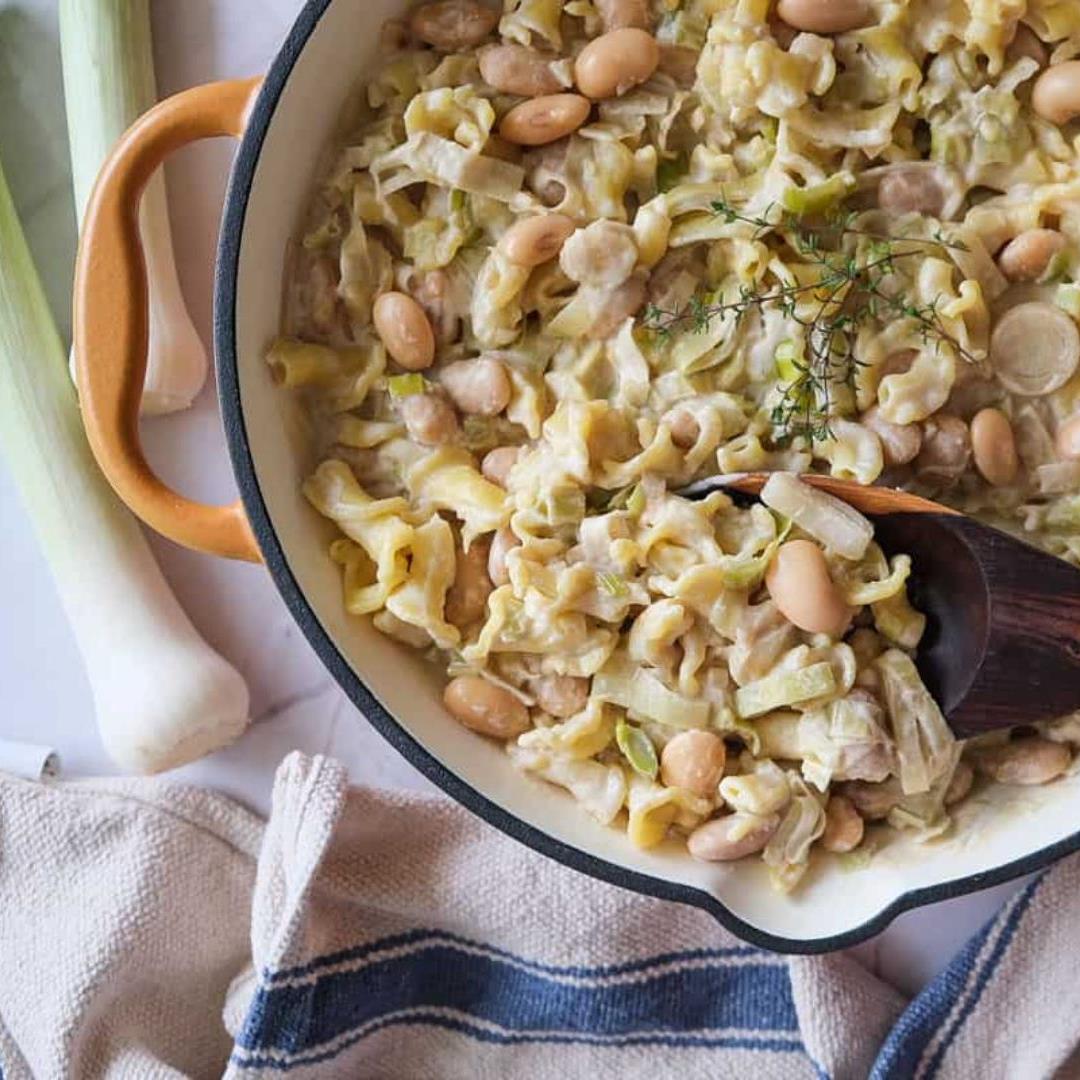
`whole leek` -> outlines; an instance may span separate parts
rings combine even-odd
[[[66,368],[63,348],[0,167],[0,445],[37,533],[87,669],[103,744],[118,765],[134,772],[153,772],[187,763],[235,739],[248,723],[248,693],[241,676],[200,638],[165,582],[136,523],[109,488],[90,451]]]
[[[157,102],[148,0],[60,0],[59,11],[63,74],[76,209],[80,226],[96,179],[105,159],[130,125]],[[203,385],[207,374],[207,354],[188,314],[177,278],[163,174],[152,179],[143,197],[140,220],[150,291],[150,344],[141,410],[146,415],[170,413],[190,407]]]

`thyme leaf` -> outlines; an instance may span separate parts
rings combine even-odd
[[[837,385],[853,389],[860,364],[853,351],[859,329],[868,323],[893,318],[917,322],[924,342],[950,346],[963,360],[975,364],[978,360],[945,328],[937,301],[918,305],[889,287],[899,262],[939,250],[967,251],[967,245],[938,229],[930,239],[880,232],[859,227],[857,214],[838,210],[820,215],[810,224],[794,212],[772,205],[761,215],[747,215],[720,198],[711,204],[712,212],[729,224],[741,223],[751,226],[753,240],[776,233],[815,271],[813,281],[787,283],[760,293],[745,284],[733,299],[697,294],[681,307],[670,309],[651,304],[643,315],[645,326],[665,338],[675,330],[706,331],[716,319],[732,319],[736,325],[752,311],[775,307],[804,328],[805,358],[789,361],[795,376],[784,382],[781,395],[770,414],[778,443],[798,437],[822,440],[832,437],[829,422],[834,413],[834,395]],[[845,251],[842,242],[850,237],[867,241],[858,252]]]

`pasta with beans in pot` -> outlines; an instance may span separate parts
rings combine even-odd
[[[379,63],[357,92],[289,263],[283,333],[267,352],[274,375],[304,400],[321,463],[304,486],[308,500],[341,530],[328,554],[342,569],[346,610],[445,667],[445,707],[466,730],[504,742],[516,767],[569,791],[598,821],[623,826],[638,847],[681,841],[694,858],[722,861],[760,854],[781,889],[795,886],[815,850],[868,850],[895,828],[940,836],[974,782],[1049,783],[1071,768],[1078,717],[958,745],[912,663],[926,622],[907,600],[910,559],[884,555],[860,514],[797,480],[802,471],[910,488],[1018,533],[1080,564],[1080,9],[1050,0],[988,0],[977,9],[918,0],[506,0],[502,10],[474,0],[439,0],[386,25]],[[758,506],[739,507],[722,493],[694,502],[677,492],[696,478],[744,469],[774,472]]]

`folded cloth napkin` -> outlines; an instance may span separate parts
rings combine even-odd
[[[154,779],[42,784],[0,776],[0,1075],[7,1080],[98,1077],[346,1077],[456,1080],[668,1077],[1017,1079],[1079,1075],[1080,990],[1072,952],[1080,930],[1080,860],[1069,858],[1021,892],[919,997],[909,1003],[847,957],[785,958],[739,943],[702,912],[604,885],[538,856],[441,798],[349,788],[340,764],[294,753],[279,768],[268,826],[226,799]]]

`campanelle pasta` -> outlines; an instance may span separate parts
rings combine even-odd
[[[1038,756],[1024,777],[1047,782],[1069,767],[1075,719],[1047,724],[1041,735],[957,745],[912,662],[927,622],[908,600],[909,557],[884,555],[862,515],[796,480],[800,471],[904,486],[982,515],[1080,563],[1080,126],[1079,9],[1049,0],[989,0],[974,7],[926,0],[870,0],[841,6],[779,0],[506,0],[502,11],[471,0],[441,0],[388,25],[380,65],[359,89],[289,265],[283,333],[266,358],[281,383],[304,399],[321,462],[303,489],[313,506],[340,528],[329,554],[342,568],[345,608],[448,670],[447,709],[469,730],[504,741],[515,766],[567,791],[598,821],[621,826],[639,847],[683,839],[694,857],[718,861],[759,853],[781,889],[799,881],[816,846],[843,853],[861,845],[868,821],[940,835],[978,771],[1007,780],[1009,759]],[[694,478],[742,470],[774,471],[760,504],[741,508],[721,493],[694,502],[676,493]]]

